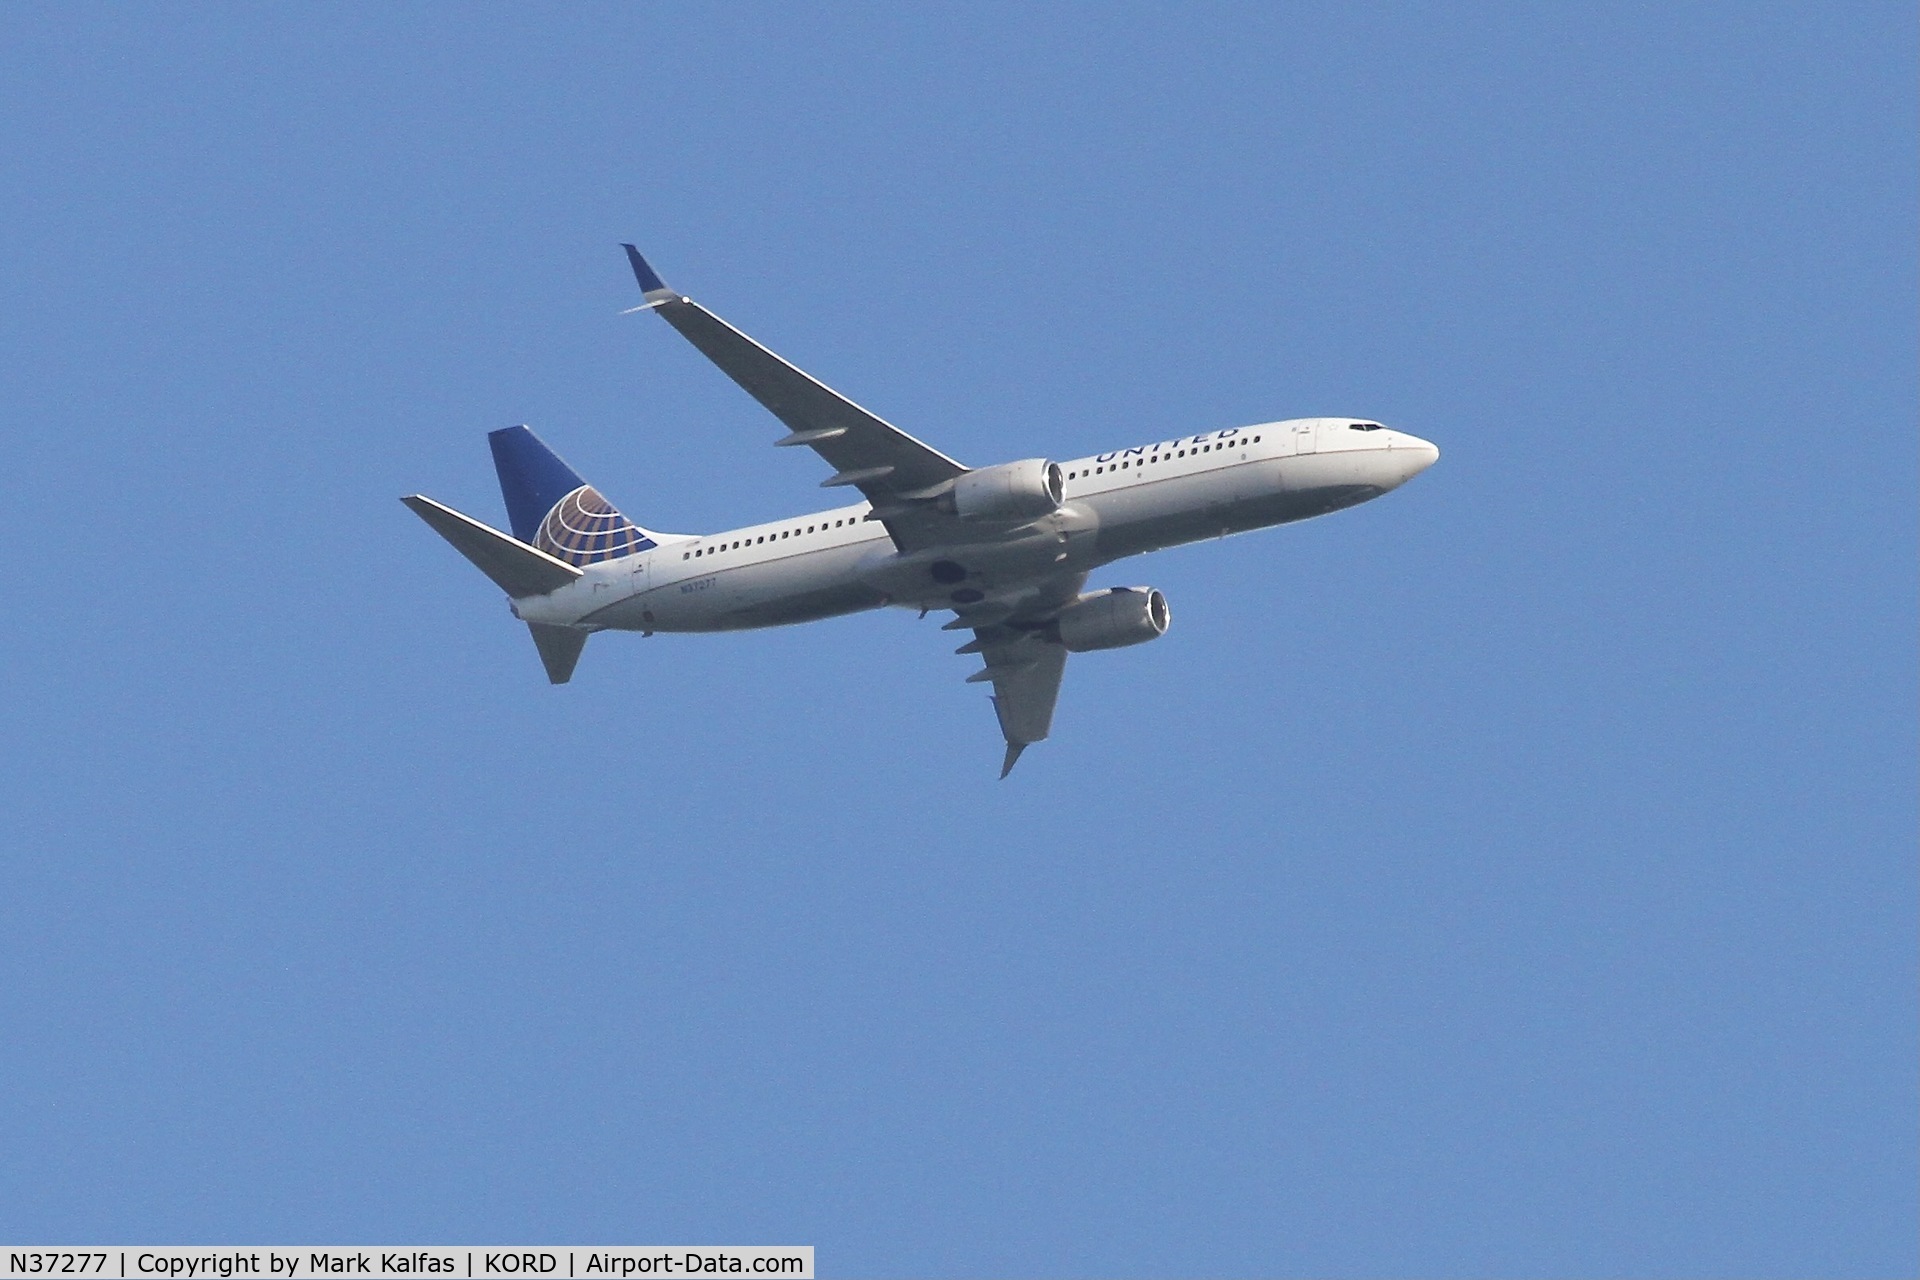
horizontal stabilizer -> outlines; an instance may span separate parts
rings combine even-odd
[[[527,623],[551,684],[559,685],[569,681],[580,657],[589,633],[575,628],[537,623]]]
[[[422,495],[409,495],[400,500],[514,599],[547,594],[581,576],[581,570]]]

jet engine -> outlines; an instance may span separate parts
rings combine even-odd
[[[951,493],[954,512],[961,518],[968,520],[1003,521],[1031,519],[1050,514],[1058,509],[1062,500],[1064,481],[1060,465],[1043,459],[1031,459],[967,472],[957,478]]]
[[[1170,623],[1170,613],[1166,597],[1157,589],[1143,588],[1120,588],[1084,595],[1060,612],[1056,620],[1061,644],[1072,653],[1125,647],[1156,639],[1165,634]]]

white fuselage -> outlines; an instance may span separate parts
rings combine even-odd
[[[1087,571],[1134,554],[1327,514],[1381,495],[1431,465],[1439,450],[1419,438],[1342,417],[1259,424],[1064,462],[1065,490],[1060,510],[1032,521],[982,528],[982,539],[902,554],[866,502],[706,536],[658,535],[660,545],[636,555],[586,566],[580,579],[547,595],[518,601],[515,610],[527,621],[651,632],[705,632],[776,626],[891,605],[920,609],[946,609],[1017,597],[1034,583],[1063,573]]]

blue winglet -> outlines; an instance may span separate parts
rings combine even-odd
[[[623,244],[636,279],[644,294],[650,297],[656,292],[671,292],[633,244]]]

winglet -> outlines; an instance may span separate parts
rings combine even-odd
[[[1028,743],[1018,743],[1009,741],[1007,745],[1006,752],[1000,777],[1003,781],[1007,777],[1028,745]]]
[[[643,292],[646,302],[656,304],[663,301],[679,299],[679,294],[668,288],[634,245],[623,244],[636,279]]]

